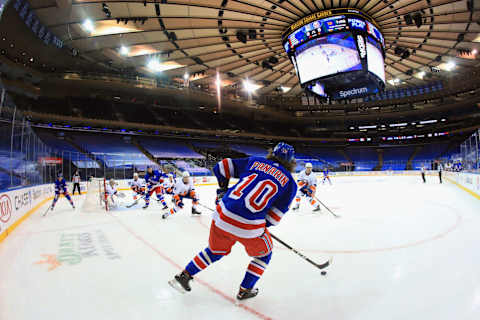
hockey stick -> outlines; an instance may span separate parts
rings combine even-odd
[[[335,218],[339,218],[342,217],[336,214],[331,210],[322,202],[315,196],[313,196],[314,199],[319,202],[322,206],[326,208],[328,212],[332,214]]]
[[[42,217],[45,217],[48,212],[51,208],[51,205],[48,205],[46,210],[42,215]]]
[[[332,257],[327,261],[321,264],[318,264],[313,261],[304,255],[300,252],[289,245],[270,232],[269,232],[271,237],[277,241],[291,251],[296,254],[303,259],[313,265],[319,269],[323,269],[327,267],[332,263],[333,257]],[[213,212],[215,211],[211,208],[200,203],[199,204],[199,205]]]
[[[146,196],[143,196],[135,200],[134,201],[134,202],[130,204],[125,206],[126,208],[130,208],[137,204],[138,204],[139,201],[146,198],[144,197]]]
[[[321,264],[318,264],[313,261],[286,243],[270,232],[270,236],[288,249],[302,258],[319,269],[323,269],[327,267],[332,263],[333,257],[332,257],[327,261]]]

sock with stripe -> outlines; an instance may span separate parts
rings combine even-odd
[[[199,272],[206,268],[210,265],[219,260],[224,256],[222,255],[216,255],[211,252],[211,251],[208,247],[202,251],[195,256],[188,264],[185,269],[192,277]]]
[[[244,278],[241,284],[241,288],[246,289],[253,289],[256,283],[260,278],[267,267],[270,261],[272,255],[271,251],[267,256],[261,257],[255,257],[250,263],[248,267]]]

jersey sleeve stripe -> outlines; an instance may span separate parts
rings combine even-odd
[[[231,172],[232,168],[233,170],[233,165],[230,159],[227,158],[222,160],[220,166],[220,170],[223,175],[226,179],[230,179],[232,175]]]

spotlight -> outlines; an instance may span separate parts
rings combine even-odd
[[[189,79],[190,75],[187,73],[184,74],[184,79],[187,80]]]
[[[288,92],[291,88],[292,87],[288,87],[282,86],[280,88],[284,94],[285,93]]]
[[[85,30],[91,33],[95,30],[94,24],[93,23],[90,19],[86,19],[83,23],[82,25]]]
[[[426,74],[426,72],[424,71],[422,71],[418,73],[419,78],[423,79],[423,78]]]
[[[447,63],[444,68],[445,68],[446,71],[452,71],[456,66],[455,62],[451,61]]]
[[[120,54],[124,55],[124,56],[128,55],[129,51],[129,49],[127,47],[123,46],[120,48]]]

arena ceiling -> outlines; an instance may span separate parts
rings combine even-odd
[[[302,91],[292,65],[282,47],[280,34],[293,23],[313,12],[330,8],[347,7],[357,8],[371,16],[380,26],[386,41],[386,76],[390,85],[412,85],[460,74],[480,66],[476,51],[480,49],[480,1],[426,0],[422,1],[404,0],[177,0],[117,0],[113,1],[87,0],[28,0],[41,22],[63,41],[66,47],[78,50],[80,56],[90,61],[106,63],[114,70],[132,69],[144,74],[150,74],[152,68],[173,78],[182,79],[186,74],[193,83],[214,83],[218,70],[223,85],[233,85],[247,78],[259,85],[258,94],[276,93],[282,87],[286,94],[298,95]],[[255,29],[255,36],[243,43],[235,35],[242,30],[248,33]],[[271,69],[261,65],[272,57]],[[160,63],[148,65],[153,57],[157,58]]]

